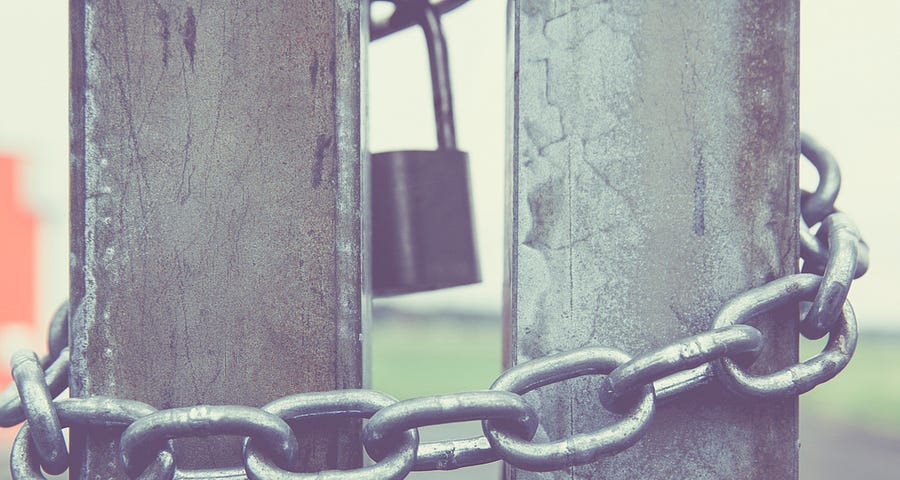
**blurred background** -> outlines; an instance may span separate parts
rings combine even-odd
[[[899,163],[894,158],[900,133],[900,28],[900,2],[886,0],[822,1],[801,4],[801,126],[837,156],[845,178],[838,206],[856,221],[873,251],[870,273],[854,284],[851,294],[862,332],[856,356],[841,376],[801,397],[801,478],[897,478],[900,465],[900,304],[896,272],[900,271],[900,254],[895,237],[900,233]],[[503,255],[504,179],[505,26],[506,4],[503,0],[474,0],[443,18],[449,48],[460,150],[469,151],[479,253],[484,282],[479,285],[376,301],[372,337],[372,386],[401,398],[487,387],[501,370],[500,316]],[[0,266],[0,358],[7,359],[16,348],[32,348],[44,353],[46,325],[53,311],[68,294],[68,2],[24,2],[1,0],[0,13]],[[372,152],[436,146],[426,48],[420,31],[409,29],[369,46],[369,139]],[[417,474],[414,478],[497,478],[498,465],[447,473]],[[424,432],[426,436],[449,437],[480,430],[477,424]],[[815,171],[801,163],[802,186],[815,186]],[[802,343],[801,355],[811,356],[820,343]],[[14,431],[0,431],[0,448],[6,449]],[[0,384],[9,381],[8,368],[0,368]]]

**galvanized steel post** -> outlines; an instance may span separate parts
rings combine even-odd
[[[362,380],[361,322],[366,315],[367,263],[363,252],[366,190],[360,110],[367,6],[355,0],[334,0],[214,3],[185,0],[147,2],[71,1],[72,246],[71,263],[72,353],[71,395],[107,395],[144,401],[161,408],[203,404],[260,404],[296,392],[361,387]],[[307,468],[345,468],[362,463],[357,423],[322,424],[302,430],[301,443]],[[75,430],[75,478],[125,478],[116,463],[115,435]],[[177,440],[176,460],[180,468],[236,467],[241,461],[239,438]]]
[[[506,306],[508,364],[588,345],[614,346],[635,355],[709,328],[717,309],[737,293],[795,270],[797,260],[798,56],[798,2],[794,0],[551,2],[511,0],[509,4],[508,251]],[[600,462],[560,472],[541,473],[507,470],[510,478],[699,479],[797,479],[797,400],[739,400],[714,383],[660,407],[647,435],[636,446]],[[598,404],[598,378],[543,388],[529,396],[544,421],[535,441],[596,429],[610,418]],[[797,309],[792,306],[759,320],[769,345],[756,367],[773,370],[794,362],[797,355]]]

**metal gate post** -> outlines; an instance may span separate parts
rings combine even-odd
[[[73,310],[71,392],[73,396],[107,395],[140,400],[161,408],[202,404],[261,405],[277,397],[298,392],[362,386],[361,320],[366,316],[367,277],[363,246],[366,188],[360,113],[366,7],[356,0],[264,1],[242,2],[72,0],[71,9],[72,236],[71,299]],[[346,468],[362,462],[356,423],[304,428],[301,443],[307,468]],[[77,478],[125,478],[117,463],[114,437],[83,430],[73,432]],[[176,461],[180,468],[229,467],[241,463],[240,438],[178,439]]]
[[[717,309],[737,293],[795,270],[797,253],[798,63],[798,1],[792,0],[549,2],[510,0],[509,21],[509,208],[506,309],[508,333],[507,361],[511,364],[586,345],[612,346],[636,355],[709,328]],[[541,473],[507,470],[511,478],[698,479],[797,479],[797,398],[775,401],[743,400],[728,394],[715,382],[659,407],[647,435],[636,446],[603,461],[561,472]],[[610,420],[597,401],[598,378],[543,388],[531,396],[546,422],[535,439],[559,439],[573,432],[593,431]],[[770,344],[755,368],[774,370],[794,362],[797,355],[796,308],[786,308],[759,321]]]

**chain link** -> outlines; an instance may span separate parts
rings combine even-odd
[[[600,390],[600,401],[606,409],[618,413],[625,413],[637,400],[642,386],[653,383],[675,373],[694,368],[724,356],[744,358],[752,362],[759,354],[763,346],[763,337],[761,332],[753,327],[745,325],[731,325],[701,333],[633,359],[615,369],[604,378]]]
[[[12,358],[12,375],[22,404],[22,408],[31,431],[31,436],[40,462],[48,473],[56,475],[64,472],[68,466],[68,452],[57,413],[53,407],[51,394],[45,380],[44,372],[35,353],[25,350],[16,352]]]
[[[591,433],[577,434],[565,439],[543,443],[533,443],[494,421],[483,421],[484,433],[503,460],[517,467],[533,471],[544,471],[557,470],[592,462],[604,455],[611,455],[624,449],[636,442],[649,424],[655,410],[654,392],[651,384],[642,385],[639,399],[617,422]],[[586,347],[579,349],[532,360],[512,368],[501,375],[490,388],[514,392],[521,395],[544,386],[587,375],[607,375],[631,359],[628,355],[614,348],[600,347]]]
[[[827,248],[835,253],[827,260],[822,278],[822,282],[808,312],[800,323],[800,330],[806,338],[817,339],[827,334],[836,321],[847,298],[850,286],[858,268],[858,253],[856,245],[860,243],[858,230],[844,213],[834,213],[825,218],[819,231],[827,238]]]
[[[658,405],[691,389],[717,381],[737,395],[759,398],[799,395],[834,377],[848,364],[857,344],[856,319],[847,296],[852,281],[868,270],[869,250],[852,221],[833,207],[840,187],[840,175],[835,159],[805,134],[801,139],[801,153],[816,167],[820,180],[814,192],[801,192],[799,231],[802,273],[788,275],[738,295],[721,307],[709,330],[633,358],[617,349],[593,346],[531,360],[507,370],[485,391],[429,396],[402,401],[373,390],[346,390],[293,394],[258,408],[242,406],[199,406],[162,410],[131,400],[100,397],[54,400],[67,386],[69,367],[68,331],[69,313],[65,305],[55,313],[49,331],[49,355],[40,362],[33,352],[17,352],[12,362],[15,385],[0,394],[0,426],[9,427],[25,421],[13,443],[10,468],[14,479],[44,479],[42,470],[52,474],[63,473],[70,463],[61,428],[74,426],[118,433],[122,470],[131,478],[148,479],[248,477],[253,480],[403,479],[413,470],[448,470],[500,460],[531,471],[558,470],[591,462],[623,450],[640,440]],[[522,396],[531,390],[586,375],[602,375],[596,406],[616,414],[611,424],[561,440],[535,441],[540,415]],[[297,472],[299,422],[313,418],[368,418],[362,433],[363,445],[375,463],[352,471]],[[807,339],[829,338],[822,352],[810,359],[762,376],[747,372],[766,342],[762,332],[747,324],[760,314],[798,301],[809,302],[798,328]],[[173,437],[220,435],[243,435],[243,468],[211,471],[179,471],[174,463]],[[482,421],[483,437],[419,444],[418,427],[473,420]]]
[[[76,426],[95,429],[116,431],[121,434],[127,426],[139,419],[157,411],[151,406],[138,401],[103,397],[98,397],[55,400],[54,405],[62,427]],[[29,423],[25,423],[14,440],[11,455],[11,472],[14,480],[25,479],[25,480],[46,479],[41,471],[41,464],[34,444],[31,440]],[[170,445],[160,452],[149,467],[136,478],[140,480],[162,479],[166,480],[173,479],[175,472],[174,456]]]
[[[793,365],[770,374],[757,376],[749,373],[735,361],[727,357],[718,359],[719,377],[725,386],[739,394],[756,397],[799,395],[836,376],[848,363],[856,346],[857,334],[855,317],[848,301],[843,301],[844,308],[841,320],[829,334],[829,340],[823,351],[811,359]],[[748,291],[729,301],[715,318],[713,324],[715,328],[747,322],[755,316],[799,300],[810,300],[823,282],[823,278],[812,274],[794,274],[772,281],[765,285]]]
[[[273,463],[262,450],[257,449],[255,439],[246,438],[244,445],[245,469],[250,479],[309,480],[332,480],[401,479],[406,477],[416,463],[416,453],[419,448],[419,440],[417,428],[406,430],[391,437],[392,442],[375,464],[350,471],[329,471],[314,473],[292,472],[283,470]],[[315,418],[369,418],[377,412],[396,404],[396,399],[380,392],[368,390],[341,390],[328,392],[316,392],[293,395],[276,400],[262,407],[262,409],[279,417],[293,426],[299,420]]]
[[[531,439],[539,426],[536,411],[518,395],[501,391],[479,391],[417,398],[395,403],[377,412],[364,427],[362,437],[366,450],[373,459],[380,460],[390,446],[391,440],[401,431],[431,425],[436,425],[475,420],[497,420],[509,425],[519,436]],[[477,438],[453,442],[438,442],[422,444],[416,454],[415,471],[456,468],[492,462],[499,458]]]

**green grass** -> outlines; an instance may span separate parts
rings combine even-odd
[[[418,320],[389,320],[377,322],[372,331],[372,387],[402,399],[425,395],[487,389],[501,371],[502,335],[499,322],[462,322],[449,319],[424,319]],[[862,334],[855,356],[849,366],[837,377],[801,397],[801,408],[817,416],[857,425],[872,430],[900,436],[900,337]],[[801,345],[801,358],[808,358],[816,353],[823,343],[803,341]]]
[[[372,384],[374,388],[402,399],[432,394],[451,393],[461,391],[487,389],[501,371],[501,331],[498,318],[497,323],[469,322],[429,318],[420,320],[389,320],[377,322],[372,329]]]
[[[849,365],[835,378],[801,397],[801,407],[821,416],[855,424],[868,429],[895,435],[900,434],[900,339],[896,336],[883,336],[863,333],[860,338],[856,351]],[[821,348],[821,343],[801,342],[801,358],[809,358]]]

